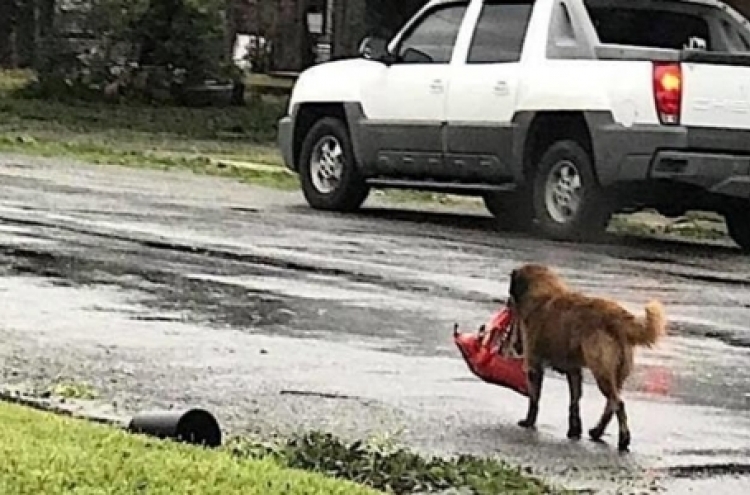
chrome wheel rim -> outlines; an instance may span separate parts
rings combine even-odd
[[[310,168],[311,178],[313,185],[318,192],[322,194],[329,194],[335,191],[339,187],[343,173],[344,167],[344,156],[341,144],[337,138],[333,136],[325,136],[318,141],[314,146],[310,161]]]
[[[578,214],[582,200],[583,188],[581,175],[575,164],[569,160],[561,160],[554,165],[548,175],[545,187],[545,206],[551,218],[555,221],[562,224],[568,223]]]

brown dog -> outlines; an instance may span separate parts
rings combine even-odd
[[[530,396],[527,417],[518,424],[525,428],[533,428],[536,423],[545,366],[566,375],[570,391],[569,428],[567,435],[569,439],[580,439],[582,432],[579,404],[582,393],[582,368],[590,369],[601,392],[608,399],[599,423],[588,432],[593,440],[600,440],[613,415],[617,416],[619,427],[618,449],[627,452],[631,439],[625,407],[621,397],[621,390],[632,369],[635,346],[653,346],[665,331],[665,318],[663,306],[657,301],[650,302],[645,309],[645,318],[639,319],[616,303],[602,298],[588,297],[570,290],[550,268],[540,265],[530,264],[514,270],[511,275],[509,303],[515,312],[520,323]]]

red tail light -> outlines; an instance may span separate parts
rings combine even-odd
[[[656,109],[658,115],[661,123],[667,125],[676,125],[680,123],[681,108],[682,102],[682,75],[680,63],[654,63],[653,72],[653,76],[654,94]]]

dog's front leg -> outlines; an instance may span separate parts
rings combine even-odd
[[[536,364],[528,366],[527,374],[529,397],[529,405],[526,418],[518,423],[522,428],[533,428],[535,427],[539,410],[539,405],[544,375],[544,370],[543,366]]]
[[[582,424],[580,414],[580,401],[582,394],[582,372],[579,368],[578,370],[568,371],[566,375],[569,387],[570,395],[569,418],[569,427],[567,437],[572,440],[580,440],[582,433]]]

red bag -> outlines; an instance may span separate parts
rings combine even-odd
[[[513,390],[521,395],[528,396],[527,379],[523,367],[523,357],[511,357],[502,355],[503,347],[509,332],[513,317],[510,308],[505,308],[493,315],[493,316],[485,327],[485,332],[463,334],[459,332],[457,324],[454,330],[454,340],[469,368],[476,376],[486,382]]]

